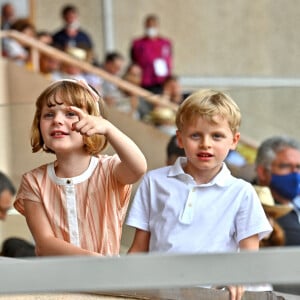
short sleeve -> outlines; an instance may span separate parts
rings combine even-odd
[[[266,216],[260,201],[254,189],[251,185],[247,183],[246,188],[243,192],[245,194],[238,213],[236,221],[237,235],[237,241],[239,242],[243,239],[258,234],[260,240],[261,239],[268,235],[273,230]]]
[[[99,180],[102,178],[106,178],[106,183],[104,188],[107,195],[107,199],[110,199],[110,201],[116,201],[117,205],[118,205],[118,209],[122,210],[123,208],[127,208],[129,203],[132,189],[132,185],[130,184],[124,185],[119,182],[114,174],[116,165],[120,162],[119,156],[115,154],[112,156],[104,156],[104,158],[101,162],[103,167],[99,169],[100,173],[99,172],[100,177]]]
[[[41,202],[41,197],[39,188],[36,180],[34,180],[34,176],[32,174],[28,173],[23,175],[21,181],[16,197],[14,204],[15,209],[23,215],[24,215],[24,202],[25,200],[29,200],[37,202]]]
[[[150,225],[149,227],[150,217],[150,180],[148,175],[146,174],[137,190],[129,211],[126,222],[127,225],[147,231],[150,231]]]

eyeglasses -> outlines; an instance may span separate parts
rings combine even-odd
[[[293,164],[283,163],[277,163],[279,164],[274,164],[273,166],[283,171],[287,171],[291,172],[295,171],[296,172],[300,172],[300,164],[295,164],[297,165]]]

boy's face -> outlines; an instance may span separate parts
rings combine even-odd
[[[199,183],[207,183],[219,172],[222,166],[222,163],[226,157],[229,151],[235,149],[239,140],[240,135],[239,133],[233,134],[230,128],[227,120],[218,115],[214,117],[213,123],[202,117],[197,117],[193,120],[185,124],[182,129],[177,131],[178,145],[184,149],[187,157],[187,164],[184,171],[189,174]]]

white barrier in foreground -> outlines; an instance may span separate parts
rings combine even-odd
[[[281,284],[300,284],[300,247],[291,248],[264,249],[258,252],[224,253],[218,254],[182,255],[132,255],[117,257],[105,257],[101,258],[87,257],[36,258],[27,260],[7,259],[0,259],[0,293],[5,294],[52,292],[79,292],[133,290],[146,289],[192,287],[190,286],[213,284],[217,285],[236,284],[258,284],[262,283]]]

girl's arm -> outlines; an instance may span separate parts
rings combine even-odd
[[[28,200],[24,202],[25,215],[28,226],[32,234],[36,244],[36,254],[39,256],[45,256],[68,255],[87,255],[100,256],[100,254],[94,252],[88,251],[73,245],[63,240],[59,239],[55,237],[50,225],[42,205],[43,204]]]
[[[149,244],[150,236],[150,232],[145,231],[137,228],[135,232],[135,234],[133,242],[129,250],[128,249],[128,253],[143,252],[148,252],[149,250]]]
[[[147,169],[147,165],[146,160],[143,154],[136,144],[127,136],[118,129],[111,123],[107,126],[108,128],[106,136],[109,142],[114,149],[118,155],[120,159],[120,163],[116,166],[115,170],[115,174],[119,182],[123,184],[130,184],[134,183],[140,179]]]
[[[136,144],[127,136],[111,123],[100,116],[93,116],[76,107],[72,106],[71,105],[70,110],[76,113],[79,117],[79,121],[73,124],[73,130],[75,130],[83,135],[90,136],[94,134],[104,134],[120,158],[120,162],[115,169],[118,181],[123,184],[130,184],[134,183],[141,178],[142,175],[146,172],[147,166],[146,160],[143,154]]]

